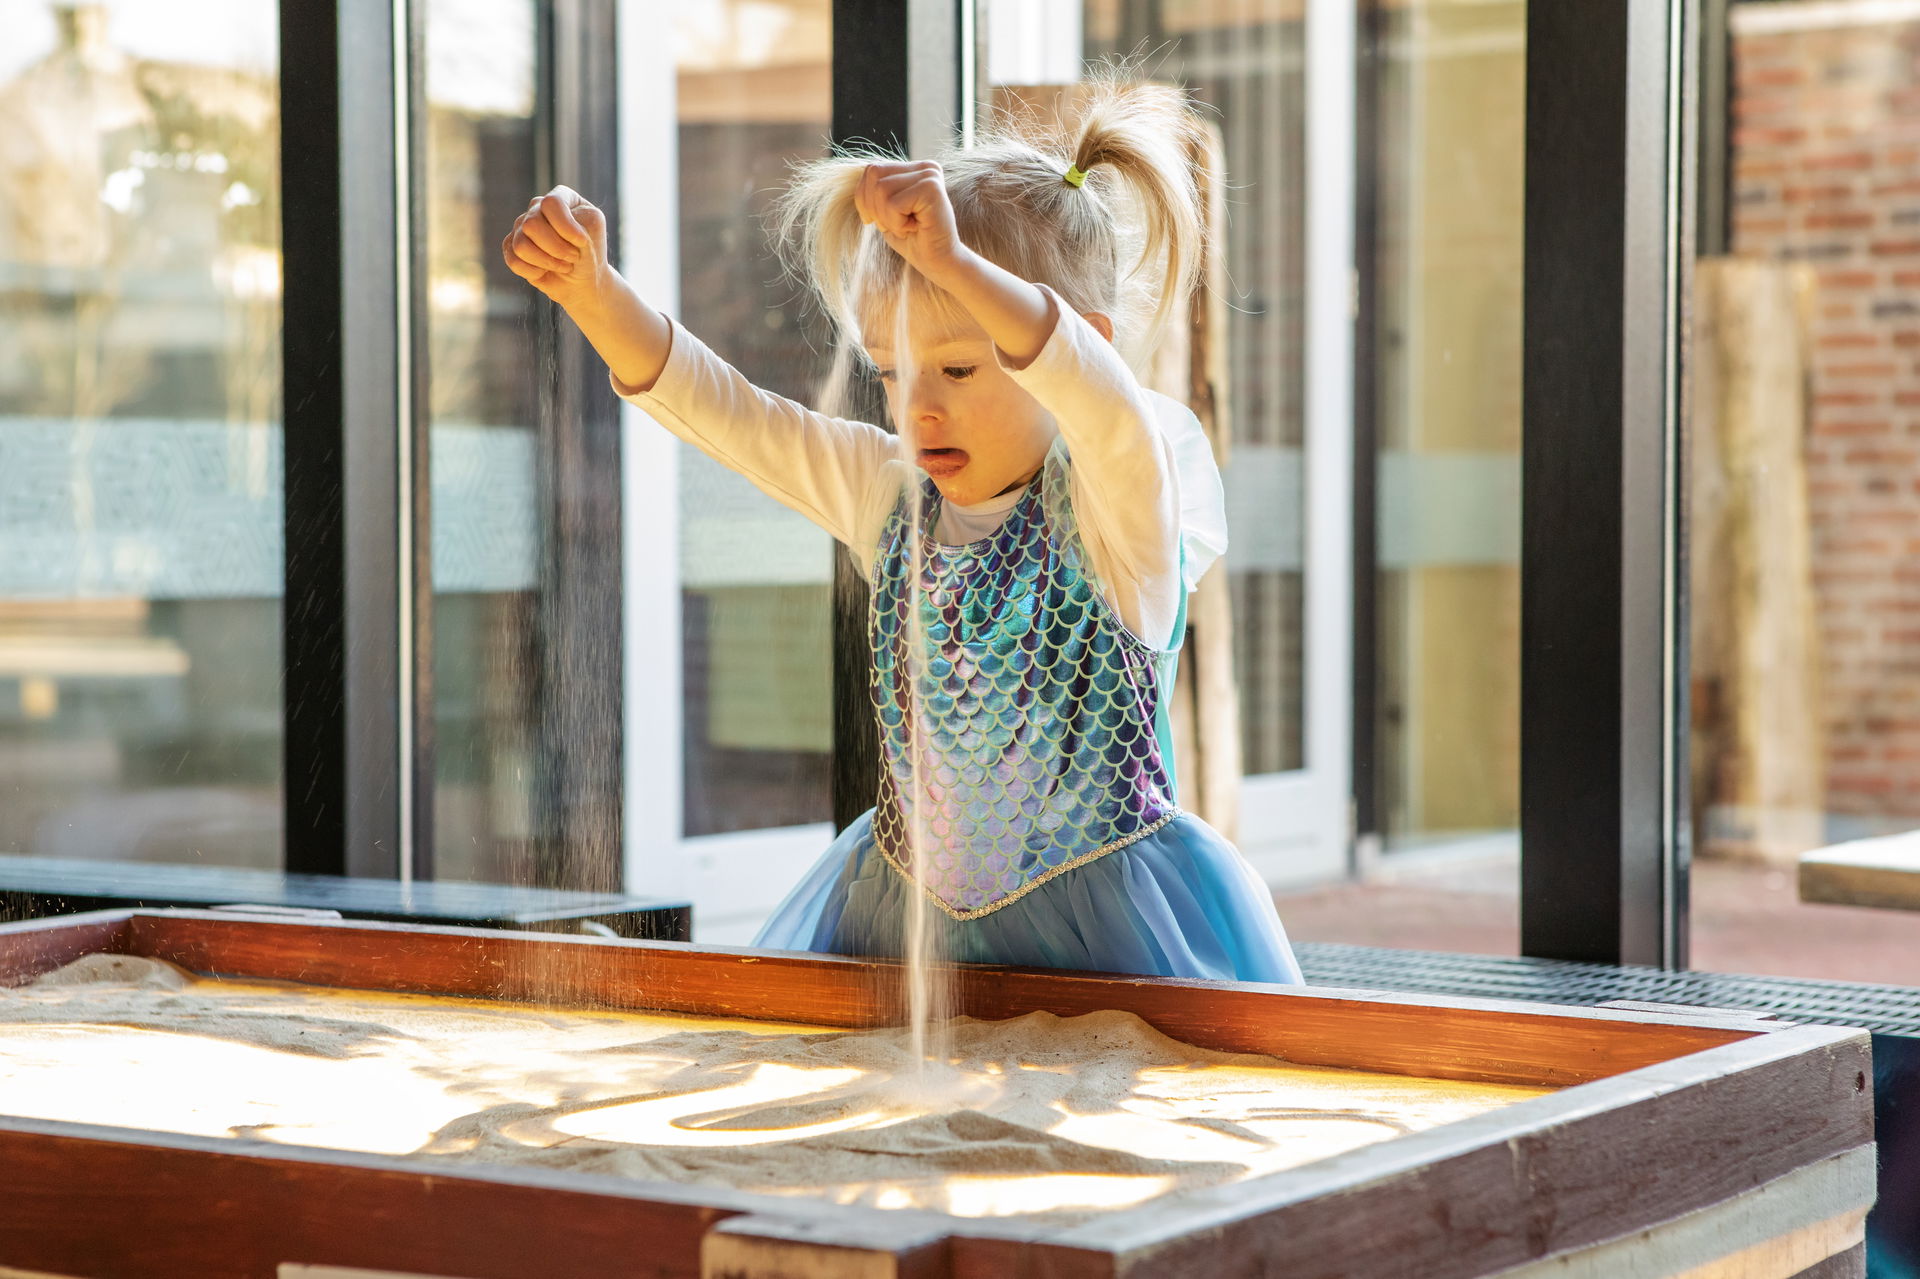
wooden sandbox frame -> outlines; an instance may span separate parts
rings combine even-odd
[[[859,1208],[713,1188],[7,1117],[0,1095],[0,1268],[119,1279],[182,1275],[263,1279],[325,1265],[463,1279],[628,1275],[755,1279],[1117,1279],[1121,1276],[1388,1276],[1595,1279],[1618,1274],[1830,1278],[1864,1275],[1862,1223],[1874,1193],[1869,1039],[1863,1031],[1778,1026],[1735,1015],[1687,1015],[966,966],[957,974],[956,1011],[983,1018],[1125,1009],[1189,1044],[1319,1065],[1459,1080],[1566,1087],[1474,1117],[1237,1184],[1178,1193],[1074,1227]],[[492,999],[536,1000],[535,975],[565,966],[569,1003],[854,1027],[894,1020],[900,966],[845,958],[392,924],[313,922],[198,911],[117,911],[0,925],[0,985],[15,985],[93,952],[153,957],[205,975]]]

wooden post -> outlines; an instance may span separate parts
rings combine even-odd
[[[758,1215],[729,1218],[704,1235],[701,1246],[701,1279],[942,1279],[952,1273],[947,1240],[952,1225],[918,1218],[894,1218],[879,1214],[858,1223],[832,1222],[802,1218],[788,1219]]]
[[[1811,571],[1810,523],[1803,450],[1809,417],[1810,325],[1815,281],[1806,266],[1724,258],[1699,261],[1696,278],[1695,390],[1691,461],[1692,542],[1690,550],[1693,706],[1692,779],[1698,850],[1792,866],[1800,853],[1823,844],[1826,760],[1820,650]]]

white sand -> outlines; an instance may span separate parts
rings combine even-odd
[[[930,1080],[910,1055],[905,1030],[849,1031],[660,1014],[631,1014],[199,979],[155,961],[95,955],[19,989],[0,989],[0,1110],[7,1114],[370,1151],[490,1161],[979,1215],[1047,1214],[1064,1218],[1136,1203],[1177,1188],[1239,1180],[1482,1112],[1545,1091],[1293,1066],[1272,1059],[1205,1052],[1167,1038],[1127,1012],[952,1024],[952,1064]]]

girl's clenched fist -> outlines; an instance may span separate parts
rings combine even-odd
[[[595,300],[606,287],[612,274],[607,248],[607,227],[604,213],[566,186],[557,186],[550,192],[533,200],[501,244],[507,268],[531,283],[545,295],[568,310],[580,303]]]
[[[955,230],[955,217],[946,188],[943,170],[937,162],[877,162],[867,165],[854,191],[855,207],[863,222],[878,227],[889,245],[920,273],[936,281],[966,252]]]

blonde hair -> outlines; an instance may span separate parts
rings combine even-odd
[[[1184,89],[1125,80],[1125,66],[1096,67],[1089,84],[1078,87],[1065,120],[1043,121],[1034,113],[999,112],[970,149],[951,148],[938,156],[961,240],[976,252],[1027,281],[1050,286],[1076,312],[1101,312],[1113,320],[1122,352],[1143,355],[1194,285],[1205,235],[1192,161],[1206,134]],[[907,268],[879,233],[861,225],[853,194],[868,163],[896,158],[871,150],[845,150],[800,166],[774,208],[774,235],[789,271],[808,286],[835,328],[841,351],[861,348],[863,330],[884,331],[904,272],[923,303],[952,311],[953,300]],[[1079,186],[1067,181],[1069,168],[1086,175]]]

